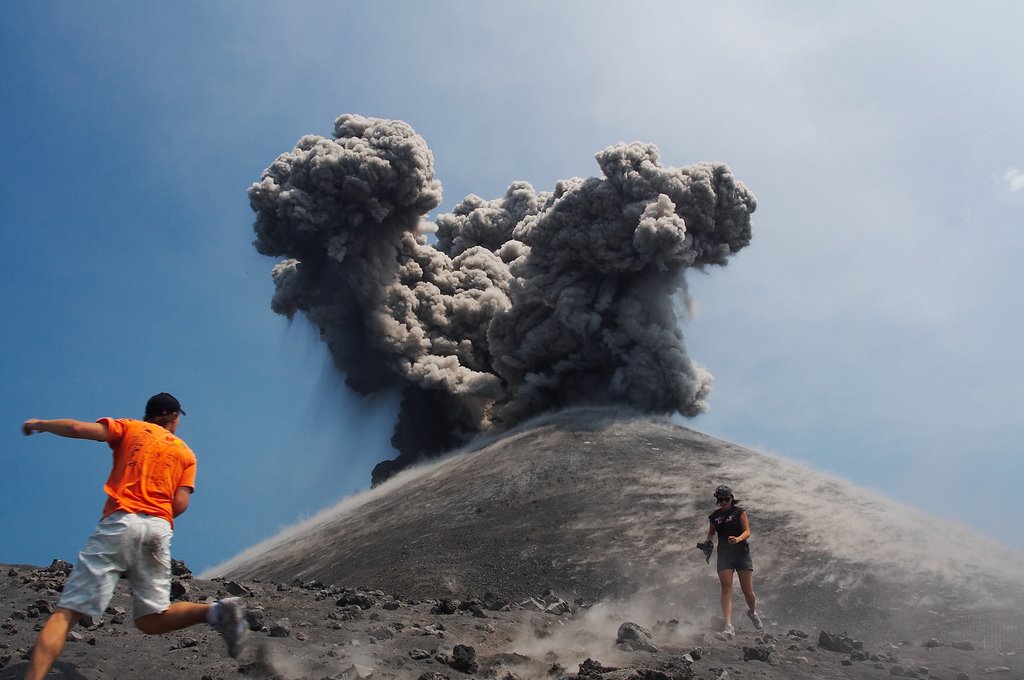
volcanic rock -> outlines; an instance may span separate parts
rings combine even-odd
[[[473,647],[459,644],[454,646],[452,653],[451,660],[449,664],[453,669],[470,674],[476,673],[479,669],[479,665],[476,659],[476,652]]]
[[[646,651],[655,652],[659,651],[652,640],[652,632],[632,622],[627,622],[620,625],[617,632],[616,644],[629,651]]]

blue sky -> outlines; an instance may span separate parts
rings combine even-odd
[[[1012,3],[869,2],[840,7],[805,3],[611,3],[215,2],[147,3],[7,2],[0,4],[1,139],[0,226],[4,252],[0,370],[0,442],[6,474],[0,480],[0,561],[45,564],[55,557],[72,559],[98,517],[108,460],[104,445],[19,434],[24,418],[139,416],[146,397],[163,389],[178,395],[188,412],[180,433],[200,455],[199,487],[191,508],[177,523],[174,552],[196,569],[208,567],[369,484],[369,469],[386,456],[396,407],[388,398],[360,399],[348,393],[312,329],[270,312],[272,260],[255,253],[246,189],[275,157],[308,133],[328,135],[341,113],[403,119],[424,136],[433,153],[447,211],[469,193],[496,198],[516,179],[549,191],[557,179],[598,173],[593,154],[620,140],[657,143],[665,165],[725,161],[758,198],[753,243],[723,268],[690,278],[698,309],[684,327],[690,354],[716,377],[708,412],[686,424],[710,434],[804,462],[1016,547],[1022,543],[1024,360],[1020,357],[1024,189],[1024,58],[1017,35],[1024,9]]]

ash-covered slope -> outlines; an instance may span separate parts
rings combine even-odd
[[[403,474],[253,548],[207,573],[241,579],[307,580],[364,585],[409,597],[480,596],[489,591],[505,597],[525,597],[549,588],[566,598],[592,600],[648,598],[664,617],[712,619],[719,611],[717,576],[694,546],[706,533],[712,488],[724,482],[734,488],[750,514],[756,586],[761,608],[776,627],[837,626],[856,633],[957,634],[956,627],[980,617],[1000,617],[1024,604],[1024,578],[1010,565],[1022,565],[1021,555],[968,531],[801,466],[650,417],[583,408],[539,419],[487,444]]]

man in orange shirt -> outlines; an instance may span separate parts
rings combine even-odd
[[[105,612],[121,574],[127,575],[132,588],[135,626],[146,634],[160,634],[207,622],[223,635],[232,658],[241,652],[247,627],[244,608],[238,598],[225,598],[213,604],[181,602],[170,604],[171,563],[170,546],[174,518],[186,511],[195,485],[196,456],[175,433],[184,412],[178,400],[168,393],[159,393],[148,400],[144,420],[102,418],[92,423],[68,419],[50,420],[27,419],[22,425],[25,436],[44,431],[65,437],[107,442],[113,451],[113,466],[104,488],[107,498],[101,521],[80,554],[55,609],[38,636],[25,676],[26,680],[41,680],[61,653],[70,628],[86,615],[97,619]]]

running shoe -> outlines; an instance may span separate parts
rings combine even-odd
[[[229,655],[233,658],[237,658],[244,649],[248,627],[245,609],[240,598],[236,597],[230,597],[218,600],[217,619],[213,626],[223,637],[227,645]]]
[[[722,632],[723,635],[730,637],[734,636],[735,633],[734,626],[730,623],[726,624],[724,629]]]
[[[747,613],[748,618],[750,619],[756,631],[760,631],[764,628],[763,624],[757,612],[748,610]]]

